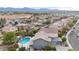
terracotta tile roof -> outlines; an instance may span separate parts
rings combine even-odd
[[[0,18],[11,19],[22,18],[29,18],[33,15],[29,14],[16,14],[12,15],[0,15]]]
[[[3,33],[4,32],[8,32],[15,31],[18,29],[16,27],[9,25],[8,25],[2,28]]]
[[[58,30],[55,28],[41,28],[40,31],[43,31],[47,33],[58,33]]]

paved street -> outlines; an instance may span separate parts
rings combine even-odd
[[[79,20],[78,23],[76,23],[75,27],[72,29],[68,36],[68,39],[70,44],[74,50],[79,51]]]

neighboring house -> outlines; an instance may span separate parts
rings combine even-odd
[[[39,49],[39,50],[45,47],[45,46],[52,45],[61,45],[62,44],[62,40],[58,37],[58,31],[62,31],[63,30],[63,26],[64,28],[71,19],[66,18],[68,19],[63,19],[60,21],[55,22],[55,23],[50,25],[49,28],[42,28],[37,32],[39,33],[36,33],[35,37],[31,38],[33,39],[33,46],[35,49]]]
[[[15,19],[12,20],[8,23],[14,26],[18,24],[20,22],[16,20],[18,19],[14,20]]]
[[[64,23],[64,27],[65,26],[71,21],[73,20],[69,18],[64,19],[60,20]]]
[[[2,28],[2,32],[12,32],[17,30],[18,29],[14,26],[11,25],[7,25]]]
[[[35,22],[34,25],[37,26],[41,26],[43,24],[40,22]]]
[[[33,41],[33,48],[39,50],[45,47],[46,46],[51,45],[52,46],[57,45],[61,45],[62,44],[62,40],[60,38],[56,37],[54,38],[48,38],[48,40],[42,39],[44,38],[39,38]],[[51,41],[48,41],[49,40]]]
[[[53,24],[50,24],[49,28],[55,28],[59,31],[62,31],[63,27],[64,24],[60,21],[57,22]]]
[[[45,34],[46,35],[50,37],[58,37],[58,30],[55,28],[41,28],[38,33],[44,32]]]
[[[33,42],[33,46],[34,48],[39,50],[45,47],[46,46],[51,45],[55,45],[53,44],[58,45],[60,45],[60,41],[61,42],[63,41],[59,40],[58,35],[58,31],[56,29],[52,28],[42,28],[42,30],[41,28],[37,34],[36,32],[36,35],[32,38]],[[56,39],[56,40],[55,41],[55,39]]]
[[[53,37],[55,38],[51,38],[51,44],[54,45],[61,45],[62,43],[62,42],[61,38],[57,37]]]
[[[4,18],[8,20],[9,18],[10,20],[20,18],[21,19],[22,18],[26,18],[27,19],[32,17],[32,14],[15,14],[9,15],[11,14],[7,15],[6,14],[4,15],[0,15],[0,18]]]
[[[63,26],[64,28],[68,23],[69,21],[73,21],[69,18],[65,18],[67,19],[63,19],[60,21],[58,21],[53,24],[50,24],[49,28],[55,28],[59,31],[62,31],[63,30]]]
[[[33,48],[39,50],[40,50],[46,46],[50,45],[49,44],[49,42],[41,38],[37,38],[39,39],[33,41]]]
[[[27,24],[20,24],[16,25],[16,26],[18,30],[22,30],[26,31],[30,29],[30,26]]]

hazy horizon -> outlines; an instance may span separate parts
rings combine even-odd
[[[79,5],[78,0],[58,0],[60,1],[56,0],[7,0],[3,1],[5,0],[0,0],[0,7],[4,7],[5,8],[9,7],[16,8],[21,8],[25,7],[34,8],[38,7],[37,8],[39,7],[44,8],[48,8],[53,7],[51,9],[54,7],[61,10],[78,10],[79,12]]]
[[[44,8],[42,9],[46,8],[44,9],[55,10],[53,9],[64,10],[75,11],[79,11],[79,10],[73,9],[75,8],[67,7],[0,7],[1,8],[29,8],[36,9],[40,9]]]

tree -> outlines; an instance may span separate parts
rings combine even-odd
[[[51,21],[49,20],[45,22],[42,24],[46,24],[46,25],[51,23]]]
[[[62,38],[62,42],[65,42],[66,41],[66,37],[64,36],[62,36],[61,40]]]
[[[63,36],[62,32],[58,32],[58,37],[62,37]]]
[[[6,22],[5,17],[3,20],[1,17],[0,22],[0,27],[3,27]]]
[[[6,32],[8,33],[4,33],[3,38],[3,43],[6,44],[11,44],[15,42],[16,42],[16,36],[14,32]]]
[[[70,21],[68,24],[69,27],[72,27],[74,25],[73,21]]]
[[[75,19],[73,19],[73,23],[76,23],[78,21]]]
[[[33,37],[34,36],[33,32],[27,32],[27,35]]]
[[[67,27],[63,27],[62,33],[63,35],[67,33],[66,32],[68,31],[68,28]]]
[[[39,30],[33,29],[32,30],[33,34],[36,34],[38,31]]]

